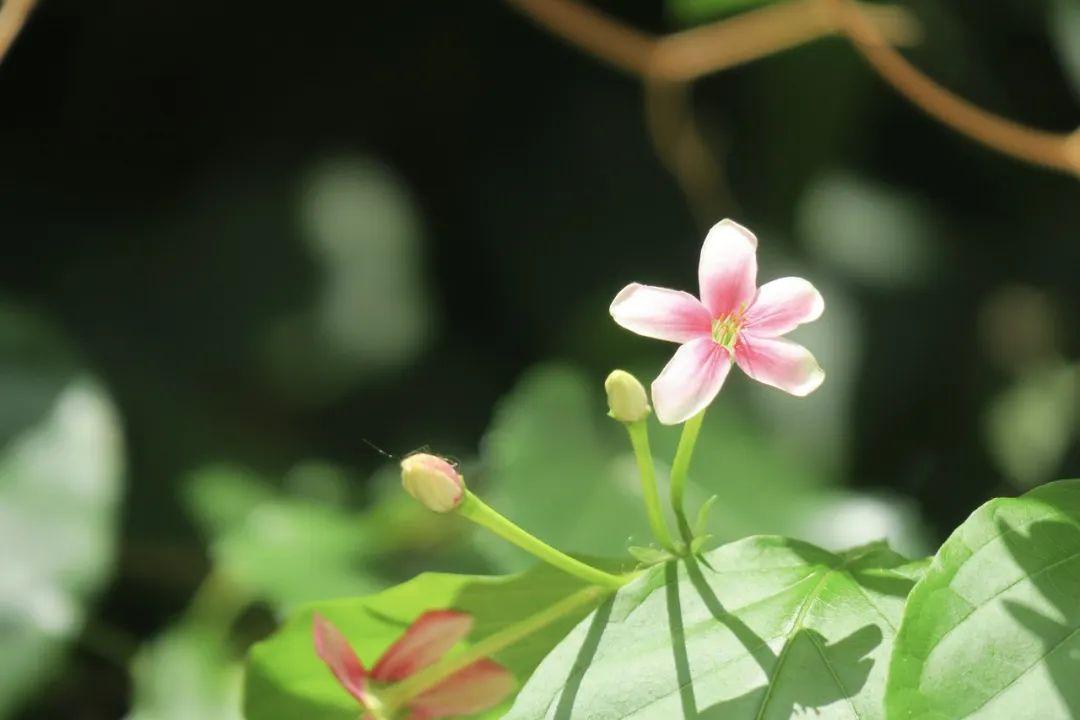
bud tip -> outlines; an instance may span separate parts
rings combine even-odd
[[[453,465],[443,458],[428,453],[417,453],[404,458],[401,463],[401,474],[403,487],[413,497],[433,512],[446,513],[456,509],[464,497],[465,485],[463,478]]]
[[[617,370],[611,372],[604,383],[609,407],[609,415],[616,420],[625,423],[630,423],[642,420],[651,412],[645,389],[639,381],[631,374],[623,370]]]

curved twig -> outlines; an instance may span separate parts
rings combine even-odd
[[[916,68],[891,46],[857,4],[849,0],[825,0],[831,3],[841,26],[853,45],[880,76],[900,94],[939,122],[966,136],[1002,153],[1033,164],[1080,175],[1080,130],[1070,133],[1055,133],[1032,128],[987,111],[961,98],[938,84]]]
[[[642,77],[684,82],[781,51],[840,31],[834,14],[818,0],[787,0],[707,25],[660,37],[643,31],[576,0],[506,0],[512,5],[544,28],[600,60],[625,72]],[[918,35],[917,26],[905,9],[892,6],[872,6],[865,11],[877,29],[892,42],[899,44],[911,42]]]
[[[38,0],[6,0],[0,7],[0,63],[4,58],[25,24]]]

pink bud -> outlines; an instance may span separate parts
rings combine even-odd
[[[401,463],[403,488],[414,498],[434,512],[445,513],[456,509],[464,497],[465,485],[463,478],[451,464],[444,459],[434,455],[423,453],[407,456]]]

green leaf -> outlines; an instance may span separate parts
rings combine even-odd
[[[888,687],[889,718],[1080,718],[1080,515],[1080,480],[1067,480],[1043,486],[1019,498],[993,500],[975,511],[944,543],[924,577],[911,593],[894,652]]]
[[[910,563],[880,543],[836,555],[797,540],[759,535],[708,552],[703,563],[692,559],[651,568],[585,619],[540,665],[506,717],[518,720],[545,718],[585,718],[592,720],[643,718],[787,719],[794,716],[871,719],[884,717],[884,685],[887,661],[905,597],[922,570],[922,563]]]
[[[133,694],[133,709],[127,720],[190,720],[194,718],[221,720],[241,720],[242,664],[232,656],[221,632],[195,623],[182,623],[141,648],[134,662],[132,670]]]
[[[1074,97],[1080,99],[1080,6],[1073,0],[1053,0],[1049,5],[1048,26],[1050,36],[1056,46],[1062,68],[1072,84]]]
[[[118,415],[103,389],[83,372],[67,348],[52,330],[32,317],[0,308],[0,440],[0,548],[4,548],[0,574],[0,652],[5,670],[0,675],[0,717],[6,716],[54,672],[65,644],[81,631],[87,607],[111,572],[115,548],[115,534],[123,471],[123,449]]]
[[[359,706],[338,684],[314,653],[311,636],[312,613],[317,611],[327,617],[348,637],[367,668],[425,610],[448,607],[473,614],[476,624],[467,642],[474,643],[511,624],[521,620],[584,587],[579,581],[547,566],[539,566],[523,574],[506,578],[428,573],[372,596],[315,603],[298,610],[276,634],[253,647],[249,654],[245,694],[245,716],[250,720],[293,720],[297,718],[356,720]],[[523,683],[542,659],[591,608],[586,607],[494,656]],[[482,718],[500,718],[506,706],[482,714]]]
[[[377,585],[370,568],[378,551],[364,517],[331,504],[295,497],[275,489],[251,473],[225,466],[205,468],[193,476],[186,489],[189,506],[208,537],[216,569],[247,594],[285,608],[313,600],[362,594],[372,591]]]

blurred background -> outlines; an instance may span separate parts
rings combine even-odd
[[[606,313],[611,297],[630,280],[695,290],[697,255],[707,226],[729,215],[759,234],[761,279],[797,273],[821,287],[829,307],[822,320],[796,332],[829,372],[823,388],[802,401],[733,375],[707,418],[692,473],[692,502],[720,494],[712,528],[718,540],[776,531],[837,548],[885,537],[905,554],[928,554],[981,501],[1080,473],[1080,198],[1076,178],[995,153],[928,119],[879,79],[847,41],[834,36],[683,84],[648,84],[562,42],[505,3],[209,3],[44,0],[0,69],[0,718],[238,718],[243,650],[299,601],[375,591],[425,569],[502,573],[527,564],[521,555],[414,507],[399,490],[392,458],[426,446],[459,459],[478,492],[523,525],[568,550],[613,554],[648,541],[627,442],[605,413],[602,378],[617,365],[652,379],[673,348],[620,331]],[[1033,126],[1069,132],[1080,119],[1080,5],[1074,0],[902,0],[919,33],[904,55],[937,80],[980,105]],[[645,31],[664,34],[763,4],[741,0],[660,0],[594,5]],[[670,463],[676,435],[654,427],[659,464]]]

